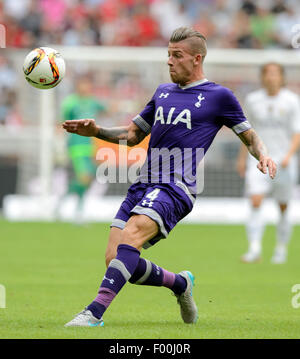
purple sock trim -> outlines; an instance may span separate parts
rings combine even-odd
[[[108,288],[100,288],[97,297],[93,300],[96,302],[102,305],[106,308],[108,307],[116,295],[116,293],[110,289]]]
[[[175,280],[175,273],[170,272],[164,269],[163,270],[163,281],[162,285],[171,289],[173,287]]]

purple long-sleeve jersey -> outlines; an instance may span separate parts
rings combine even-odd
[[[132,120],[147,134],[151,134],[146,160],[140,172],[139,181],[147,183],[178,183],[192,194],[198,193],[196,183],[196,170],[204,155],[210,146],[214,138],[223,125],[229,127],[237,134],[252,128],[245,117],[240,105],[232,91],[227,88],[205,79],[185,86],[172,83],[160,85],[149,102],[139,115]]]

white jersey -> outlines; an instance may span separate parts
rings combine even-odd
[[[300,102],[297,94],[283,87],[276,96],[269,96],[264,88],[251,93],[246,97],[244,109],[247,117],[249,121],[266,146],[270,156],[275,162],[280,163],[288,152],[290,148],[292,136],[296,133],[300,133]]]

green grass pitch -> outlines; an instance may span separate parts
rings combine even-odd
[[[293,285],[300,282],[300,227],[295,227],[290,247],[288,264],[282,265],[271,265],[270,260],[275,241],[275,227],[268,226],[265,233],[263,248],[263,262],[258,264],[241,264],[238,257],[247,249],[244,226],[198,225],[178,225],[171,233],[167,240],[162,241],[153,248],[143,251],[142,255],[168,270],[178,272],[184,269],[190,269],[197,279],[194,294],[199,310],[199,322],[195,325],[185,325],[181,320],[176,300],[167,288],[126,285],[112,304],[104,316],[105,324],[104,328],[64,328],[64,324],[94,299],[104,273],[104,253],[109,230],[109,224],[93,224],[86,228],[64,223],[11,223],[0,221],[0,283],[6,287],[6,308],[0,308],[0,338],[153,338],[157,339],[198,338],[300,338],[300,309],[294,309],[291,304],[293,294],[291,290]]]

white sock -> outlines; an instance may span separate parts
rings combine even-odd
[[[290,240],[292,231],[292,226],[288,215],[287,210],[280,214],[282,215],[281,216],[279,222],[277,226],[277,242],[276,249],[280,250],[282,249],[284,250],[287,246]]]
[[[261,243],[265,225],[263,216],[262,215],[260,208],[253,208],[252,206],[250,217],[246,225],[247,237],[249,245],[249,252],[253,252],[257,254],[261,253]]]

